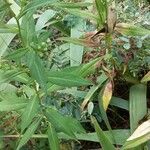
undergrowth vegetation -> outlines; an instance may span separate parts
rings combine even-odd
[[[150,149],[150,128],[149,111],[150,87],[149,83],[150,79],[150,22],[149,1],[143,0],[114,0],[54,0],[1,0],[0,7],[0,90],[0,149],[17,150],[33,149],[52,150],[95,149],[100,148],[104,150],[126,149],[139,150],[146,150]]]

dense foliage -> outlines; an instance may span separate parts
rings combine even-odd
[[[126,149],[134,149],[138,150],[149,149],[150,129],[150,122],[148,119],[149,110],[148,112],[150,94],[146,91],[150,90],[149,82],[150,80],[150,52],[149,48],[150,38],[150,21],[149,2],[145,0],[127,0],[123,1],[119,0],[114,1],[100,0],[30,0],[1,0],[0,7],[0,84],[0,122],[1,136],[0,149],[44,149],[59,150],[86,149],[101,148],[105,150]]]

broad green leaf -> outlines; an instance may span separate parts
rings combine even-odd
[[[60,148],[58,136],[53,126],[49,123],[48,130],[47,129],[48,139],[50,147],[51,150],[60,150]]]
[[[142,78],[141,82],[144,83],[142,82],[146,82],[150,81],[150,71]]]
[[[71,117],[67,116],[65,116],[60,113],[56,110],[52,108],[48,108],[46,111],[46,116],[49,122],[54,126],[57,131],[66,133],[68,135],[74,138],[75,138],[75,133],[83,133],[85,132],[83,128],[79,122],[75,119]],[[69,126],[68,124],[69,122]]]
[[[91,117],[91,120],[94,126],[95,130],[97,134],[97,136],[101,145],[103,150],[115,150],[115,148],[109,139],[104,132],[104,130],[103,132],[99,125],[97,121],[94,117]]]
[[[46,6],[50,4],[52,4],[58,1],[59,0],[41,0],[43,1],[39,0],[32,0],[31,2],[27,4],[19,15],[19,18],[25,14],[26,13],[36,9],[42,6]]]
[[[125,23],[118,23],[116,26],[115,30],[120,33],[126,35],[133,36],[137,36],[150,35],[150,30],[140,27],[137,27],[137,26]]]
[[[71,43],[70,46],[70,66],[77,66],[81,64],[82,63],[82,59],[84,47],[79,45],[76,45]],[[83,31],[84,31],[86,26],[86,22],[82,19],[79,19],[78,23],[73,27],[71,29],[71,38],[78,38],[82,36],[83,34],[82,30]]]
[[[129,102],[128,101],[118,97],[112,97],[110,104],[111,105],[115,106],[119,108],[121,108],[125,110],[129,111]]]
[[[29,51],[27,54],[27,66],[29,67],[31,74],[32,78],[36,80],[39,84],[45,91],[47,90],[46,85],[47,79],[43,63],[42,61],[37,54],[33,51]]]
[[[20,140],[16,150],[18,150],[24,145],[25,145],[32,136],[40,123],[42,118],[40,117],[36,119],[28,128]]]
[[[22,18],[21,29],[21,34],[23,43],[25,47],[27,47],[31,45],[31,43],[36,43],[37,41],[37,39],[35,29],[35,25],[34,21],[33,14],[32,12],[30,12],[26,13]]]
[[[9,111],[16,110],[24,108],[27,104],[27,100],[26,99],[22,97],[18,97],[14,92],[12,93],[13,92],[9,93],[11,92],[4,93],[6,92],[0,92],[0,111]]]
[[[79,86],[90,85],[91,83],[90,81],[86,80],[81,77],[80,76],[69,73],[66,72],[66,73],[62,71],[63,72],[59,71],[55,71],[57,72],[49,72],[48,75],[48,81],[54,84],[61,86],[68,87]]]
[[[84,100],[81,105],[82,111],[84,109],[87,104],[91,99],[94,93],[99,89],[103,82],[107,80],[107,76],[104,74],[103,73],[100,77],[99,82],[99,84],[95,86],[95,85],[92,86],[85,97]]]
[[[148,120],[146,121],[139,126],[127,140],[123,147],[123,149],[130,149],[138,146],[150,140],[150,120]]]
[[[35,96],[34,94],[33,98],[32,96],[26,107],[24,111],[23,112],[22,116],[21,117],[21,131],[23,132],[29,125],[32,121],[32,120],[36,115],[38,111],[39,107],[39,100],[36,94]]]
[[[103,91],[102,99],[103,103],[102,101],[103,105],[103,107],[105,111],[107,110],[108,106],[110,103],[110,101],[112,97],[112,82],[110,81],[106,83],[104,88]]]
[[[129,102],[129,106],[130,122],[130,126],[131,132],[132,134],[137,127],[139,122],[147,113],[147,100],[146,95],[147,89],[146,85],[140,84],[136,84],[138,85],[135,85],[130,88]]]

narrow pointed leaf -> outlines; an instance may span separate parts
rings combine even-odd
[[[102,130],[98,124],[97,120],[93,117],[91,117],[91,120],[94,126],[95,130],[97,134],[97,136],[101,145],[103,150],[115,150],[115,148],[109,139],[104,132],[103,130],[102,132]]]
[[[37,95],[34,95],[30,100],[27,105],[24,111],[23,112],[22,116],[21,117],[21,131],[23,132],[25,128],[29,126],[28,125],[32,122],[33,117],[34,118],[38,111],[39,107],[39,101]]]
[[[36,119],[28,128],[20,140],[16,150],[19,150],[22,146],[26,144],[32,136],[40,123],[42,118],[40,117]]]
[[[53,126],[49,123],[48,130],[47,129],[48,139],[50,147],[51,150],[60,150],[60,148],[58,136]]]
[[[130,149],[138,146],[150,140],[150,120],[148,120],[146,121],[139,126],[127,140],[124,146],[122,147],[125,149]]]
[[[54,126],[57,131],[66,133],[68,135],[74,138],[75,138],[75,133],[83,133],[85,132],[83,128],[79,122],[75,119],[71,117],[65,116],[64,116],[61,114],[56,110],[52,108],[48,108],[46,111],[46,116],[49,122]],[[68,125],[69,122],[69,127]]]
[[[144,83],[142,82],[146,82],[150,81],[150,71],[142,78],[141,82]]]

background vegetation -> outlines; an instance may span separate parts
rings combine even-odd
[[[0,90],[0,149],[16,150],[35,149],[51,150],[94,149],[100,148],[104,150],[126,149],[137,150],[146,150],[150,149],[150,145],[149,141],[150,137],[149,102],[150,96],[149,92],[150,88],[150,52],[149,47],[150,23],[149,0],[127,0],[123,1],[119,0],[83,0],[85,1],[76,0],[1,0],[0,7]]]

